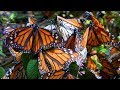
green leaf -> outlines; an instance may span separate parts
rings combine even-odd
[[[99,53],[106,53],[104,54],[109,55],[109,48],[108,47],[106,48],[103,44],[97,47],[93,47],[92,49],[97,51]]]
[[[116,26],[120,29],[120,17],[116,17],[115,22]]]
[[[85,67],[84,66],[83,71],[85,71],[85,74],[81,76],[79,74],[79,78],[82,79],[96,79],[95,75],[91,72]]]
[[[3,36],[1,32],[0,35],[1,38]]]
[[[100,49],[98,53],[107,53],[109,51],[106,49],[101,49],[101,51]]]
[[[3,17],[2,20],[4,21],[8,21],[9,19],[5,17]]]
[[[96,59],[93,59],[94,62],[99,70],[101,70],[103,67],[101,63]]]
[[[27,66],[27,73],[28,79],[37,79],[39,76],[38,63],[38,61],[36,60],[30,60]]]
[[[102,45],[99,46],[99,49],[103,49],[104,47],[103,43]]]
[[[9,18],[14,22],[17,14],[16,12],[13,12],[10,16]]]
[[[89,25],[91,21],[92,20],[86,20],[85,25]]]
[[[103,67],[101,63],[97,63],[97,66],[100,71],[101,69],[102,71]]]
[[[104,22],[103,18],[100,18],[100,22],[103,26]]]
[[[13,12],[10,16],[10,20],[11,18],[13,20],[15,16],[15,14]]]
[[[98,47],[93,47],[92,50],[94,50],[98,51]]]
[[[104,45],[102,46],[100,46],[98,52],[99,53],[106,53],[104,54],[109,55],[109,48],[108,47],[104,47]]]
[[[2,47],[3,43],[4,42],[0,41],[0,49],[2,52]]]
[[[28,63],[30,59],[30,55],[25,53],[23,53],[21,57],[22,58],[23,66],[25,69],[26,71]]]
[[[2,78],[5,74],[5,69],[2,67],[0,67],[0,78]]]
[[[78,73],[79,68],[76,62],[74,62],[70,64],[69,69],[70,73],[76,77]]]
[[[0,41],[0,56],[6,57],[6,56],[3,52],[2,47],[3,43],[4,42]]]

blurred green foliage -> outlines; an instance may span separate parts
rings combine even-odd
[[[0,67],[0,78],[2,78],[5,74],[5,69],[2,67]]]
[[[115,22],[116,26],[120,29],[120,16],[119,16],[115,18]]]
[[[0,56],[5,57],[7,56],[3,53],[3,46],[2,48],[3,44],[3,41],[0,41]],[[1,32],[0,34],[0,38],[2,36]]]

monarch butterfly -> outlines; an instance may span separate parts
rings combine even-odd
[[[118,52],[120,50],[116,47],[112,47],[110,50],[110,55],[114,55],[113,54]]]
[[[96,54],[96,51],[92,51],[92,56],[89,56],[88,54],[87,59],[87,68],[94,74],[97,79],[101,79],[102,78],[99,72],[99,71],[103,69],[103,67],[100,61],[100,60]],[[94,54],[94,55],[93,56],[93,54]]]
[[[115,69],[113,69],[113,67],[108,61],[104,59],[100,59],[103,66],[103,68],[100,73],[100,75],[101,75],[103,79],[108,79],[112,78],[117,75],[117,73]]]
[[[109,22],[111,21],[113,17],[111,15],[107,15],[105,18],[107,21],[107,23],[111,23]]]
[[[47,50],[43,50],[39,52],[39,58],[38,59],[39,63],[39,67],[40,73],[44,73],[53,71],[57,71],[64,68],[64,69],[73,61],[75,60],[72,58],[78,57],[78,54],[76,53],[71,53],[66,50],[67,49],[64,50],[56,48],[54,48]]]
[[[16,61],[20,61],[21,59],[22,52],[17,52],[11,47],[9,47],[9,50],[11,53],[16,59]]]
[[[117,52],[113,54],[109,57],[111,58],[108,58],[108,60],[116,71],[119,67],[120,65],[120,52]]]
[[[111,63],[113,67],[113,68],[117,70],[120,66],[120,59],[115,59],[117,60],[113,60]]]
[[[101,59],[103,60],[100,59],[101,62],[103,66],[103,67],[102,71],[101,69],[99,75],[102,76],[102,79],[108,79],[113,78],[116,74],[117,76],[117,73],[113,68],[111,64],[105,60]],[[97,67],[95,63],[94,64],[93,59],[92,61],[90,57],[88,57],[88,59],[87,68],[94,71],[95,73],[97,71]]]
[[[85,47],[87,48],[87,52],[90,53],[91,52],[93,47],[88,45]]]
[[[75,19],[66,19],[59,16],[57,16],[57,19],[58,31],[62,36],[64,40],[64,41],[68,41],[67,40],[74,32],[74,31],[79,29],[83,26]]]
[[[58,70],[60,71],[56,71],[49,75],[45,75],[44,74],[43,79],[75,79],[75,77],[68,72],[67,72],[63,70]]]
[[[65,48],[69,49],[73,49],[71,50],[75,51],[75,44],[76,38],[76,34],[72,34],[67,41],[65,45]]]
[[[88,35],[89,30],[87,28],[86,30],[83,35],[83,36],[78,37],[80,36],[78,35],[77,34],[75,46],[75,51],[79,53],[80,53],[81,57],[80,57],[82,60],[84,62],[86,58],[87,54],[87,47],[86,49]],[[78,59],[78,61],[79,61],[79,60]]]
[[[7,38],[7,45],[9,45],[13,47],[13,48],[17,48],[23,50],[21,51],[25,53],[27,52],[34,51],[32,52],[37,53],[41,47],[46,47],[44,46],[48,47],[46,46],[51,46],[50,44],[54,42],[54,39],[50,32],[48,30],[41,28],[40,28],[36,25],[35,24],[31,24],[30,26],[19,28],[16,29],[9,34]],[[31,22],[35,23],[32,21],[32,17],[31,20],[30,24]]]
[[[32,15],[28,17],[28,22],[26,26],[28,26],[32,25],[36,23],[36,20],[33,16],[35,15]]]
[[[89,31],[88,40],[87,44],[92,46],[96,46],[101,44],[106,43],[111,41],[111,37],[109,33],[106,31],[105,30],[104,26],[102,26],[98,20],[92,15],[89,14],[90,18],[92,21],[92,25],[88,27]]]
[[[15,65],[13,70],[10,76],[10,79],[27,79],[27,76],[24,68],[22,62],[19,62],[19,63]]]
[[[84,36],[80,36],[80,35],[75,33],[70,36],[65,45],[65,48],[72,49],[72,50],[77,52],[82,51],[85,47],[86,49],[88,35],[89,29],[86,29],[86,30],[83,35]],[[78,33],[79,33],[79,32],[78,31]],[[75,49],[76,49],[76,50],[75,51]]]
[[[53,24],[50,25],[48,25],[44,27],[46,29],[50,31],[55,30],[56,30],[56,27],[58,27]]]
[[[76,51],[78,55],[78,59],[76,61],[78,66],[81,66],[82,64],[85,60],[87,53],[86,44],[87,44],[88,30],[89,32],[88,28],[84,33],[83,37],[82,35],[81,37],[80,35],[75,33],[71,35],[65,45],[65,48],[73,50],[75,53]]]
[[[89,29],[86,29],[86,30],[83,35],[82,40],[80,44],[81,44],[81,46],[85,48],[87,44],[88,35]]]
[[[81,28],[82,27],[81,24],[76,20],[78,19],[66,19],[62,17],[58,16],[57,15],[57,20],[61,20],[70,24],[76,27]]]
[[[81,41],[80,38],[77,33],[76,44],[78,44],[78,48],[82,47],[85,48],[86,48],[88,38],[89,30],[88,28],[87,28],[84,33],[82,37],[81,35]],[[80,43],[80,44],[79,45],[79,43]]]
[[[88,60],[87,63],[87,67],[88,69],[96,71],[97,69],[97,67],[93,60],[92,60],[90,56],[88,56],[87,59]]]

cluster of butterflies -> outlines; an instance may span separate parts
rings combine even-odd
[[[1,39],[5,38],[5,44],[9,49],[13,56],[15,56],[17,61],[19,63],[15,65],[9,77],[11,79],[18,79],[27,78],[26,74],[22,74],[26,72],[25,71],[22,63],[21,56],[24,53],[31,53],[37,56],[39,65],[38,64],[39,71],[42,76],[40,77],[43,79],[75,79],[76,77],[69,73],[68,67],[72,62],[76,62],[79,67],[80,68],[81,68],[87,57],[86,57],[88,52],[90,52],[89,47],[97,46],[101,44],[111,42],[112,40],[112,35],[107,32],[104,27],[100,23],[94,16],[91,12],[86,11],[85,14],[85,19],[89,19],[91,20],[91,24],[85,29],[87,30],[82,30],[83,26],[83,22],[82,21],[81,23],[79,19],[66,19],[60,16],[57,16],[57,22],[51,25],[44,26],[44,27],[37,24],[35,18],[31,15],[28,20],[29,22],[26,27],[22,27],[10,30],[7,30],[7,34],[3,37]]]

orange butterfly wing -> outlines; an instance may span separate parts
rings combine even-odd
[[[88,43],[88,45],[95,46],[99,45],[100,44],[106,43],[111,41],[111,37],[107,31],[105,31],[105,29],[93,15],[91,19],[94,25],[92,27],[88,27],[89,29]]]
[[[85,47],[87,47],[87,51],[89,54],[92,50],[92,46],[88,45]]]
[[[11,53],[16,59],[16,61],[20,61],[21,59],[22,52],[17,52],[11,47],[9,47],[9,49]]]
[[[102,66],[103,64],[103,69],[101,70],[101,74],[100,75],[104,78],[102,79],[106,78],[104,79],[112,77],[116,75],[117,75],[117,74],[116,70],[114,70],[111,64],[107,61],[103,59],[102,61],[101,59]]]
[[[48,30],[41,28],[40,28],[35,25],[36,21],[35,17],[34,19],[33,16],[30,16],[28,19],[29,23],[28,27],[23,28],[19,28],[11,32],[8,37],[7,40],[8,45],[13,46],[11,47],[17,48],[23,51],[32,51],[36,53],[38,52],[41,47],[48,45],[54,41],[54,40],[51,34]],[[35,27],[32,27],[33,26]]]
[[[66,19],[60,16],[57,16],[58,21],[59,19],[64,21],[76,27],[81,28],[82,27],[81,23],[78,22],[77,19]]]
[[[23,50],[24,49],[24,50],[30,50],[32,48],[32,46],[29,46],[30,43],[32,43],[33,40],[33,37],[32,37],[32,31],[33,29],[28,27],[27,28],[19,28],[10,33],[6,40],[7,40],[7,44],[13,47],[13,48],[17,48]],[[29,39],[31,39],[30,41]],[[32,40],[32,41],[31,40]],[[29,46],[29,47],[28,47]]]
[[[36,19],[32,16],[30,16],[29,15],[28,20],[30,24],[31,25],[36,23]]]
[[[40,47],[46,46],[55,41],[54,40],[54,39],[48,30],[40,28],[37,30],[39,30],[37,34],[36,32],[36,35],[34,39],[33,45],[33,49],[32,50],[36,52],[39,52],[37,51],[41,48]]]
[[[33,28],[27,27],[25,28],[21,28],[17,29],[9,35],[7,42],[9,44],[14,48],[16,48],[20,49],[24,51],[31,51],[31,50],[36,53],[37,53],[42,46],[44,46],[48,45],[54,41],[54,39],[48,30],[40,28],[38,28],[38,30],[34,32]]]
[[[86,30],[83,36],[81,42],[79,39],[80,38],[79,35],[76,39],[76,34],[72,34],[67,41],[65,45],[65,48],[69,49],[73,49],[71,50],[75,51],[75,45],[77,44],[80,49],[81,45],[84,49],[85,48],[87,44],[87,40],[89,31],[89,29],[86,29]],[[80,43],[78,42],[80,41]]]
[[[114,47],[112,47],[110,51],[110,55],[114,55],[113,54],[118,52],[120,50],[118,48]]]
[[[44,79],[74,79],[76,78],[72,75],[62,70],[58,70],[60,71],[56,71],[50,75],[44,77]]]
[[[69,57],[71,56],[60,49],[55,48],[57,49],[46,50],[48,51],[43,51],[39,53],[39,60],[38,58],[39,62],[39,69],[47,72],[53,71],[57,70],[57,71],[63,68],[67,61],[68,62],[69,61],[71,57]]]
[[[116,49],[115,49],[115,53],[112,54],[111,57],[108,59],[111,62],[111,64],[116,71],[120,67],[120,52],[118,50],[116,51]],[[114,48],[113,48],[114,49]],[[117,51],[118,51],[118,52]]]
[[[50,79],[62,79],[62,78],[65,73],[65,71],[61,71],[63,70],[56,72],[52,75],[48,78]]]
[[[87,28],[83,35],[82,40],[80,43],[80,45],[84,47],[85,48],[87,44],[88,35],[89,31],[89,29]]]
[[[89,29],[87,28],[82,37],[82,40],[80,40],[81,36],[77,35],[75,43],[77,46],[77,48],[84,48],[82,49],[86,48],[87,42],[88,37]]]
[[[118,59],[115,60],[111,62],[113,63],[111,63],[114,69],[115,67],[116,71],[120,66],[120,59],[116,60]]]
[[[93,60],[92,60],[90,56],[88,58],[87,67],[88,69],[96,71],[97,69],[97,67]]]
[[[70,36],[65,45],[65,48],[70,49],[72,49],[74,52],[75,48],[75,46],[76,34],[75,36],[74,34]]]
[[[27,75],[26,77],[25,71],[23,67],[22,62],[20,62],[16,65],[15,66],[10,76],[10,79],[27,79]]]
[[[88,45],[94,46],[98,46],[97,45],[105,43],[110,42],[110,39],[109,34],[108,34],[104,31],[98,28],[96,29],[93,27],[88,28],[90,29],[89,32],[88,39],[88,43],[87,41]]]

